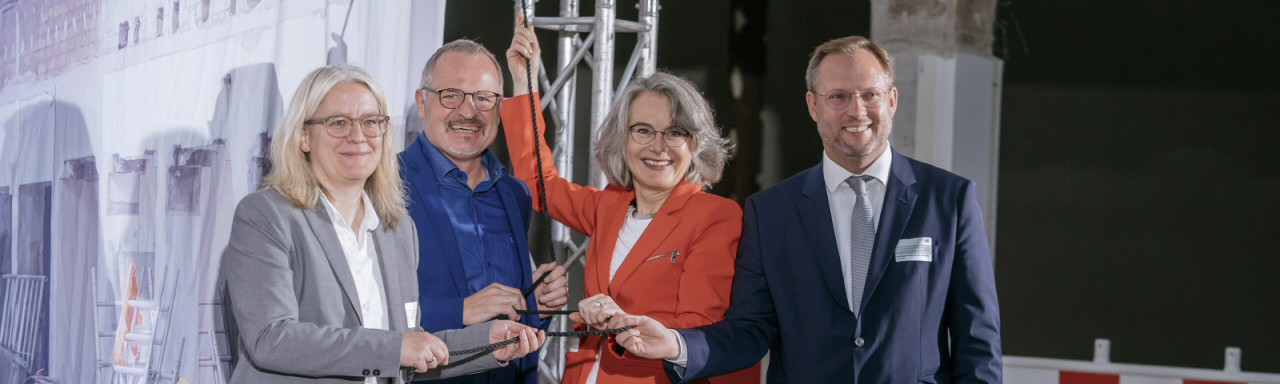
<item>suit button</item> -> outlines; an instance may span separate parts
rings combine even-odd
[[[381,374],[380,370],[378,369],[373,369],[372,371],[372,375],[375,376],[380,376]]]
[[[865,340],[863,338],[859,337],[858,337],[854,340],[854,344],[858,347],[860,347],[864,345],[865,344]]]
[[[371,372],[369,369],[364,369],[362,372],[362,376],[370,376]]]

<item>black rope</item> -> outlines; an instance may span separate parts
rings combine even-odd
[[[559,337],[605,335],[615,335],[630,330],[630,326],[625,326],[621,328],[601,330],[575,331],[561,332],[547,331],[545,336],[552,337]],[[448,355],[455,356],[466,355],[488,351],[518,342],[520,338],[516,337],[498,342],[464,350],[450,351]]]
[[[534,149],[537,166],[539,201],[547,230],[548,249],[554,260],[556,255],[554,241],[551,237],[551,220],[548,210],[547,198],[541,153],[541,134],[538,130],[537,119],[537,108],[532,89],[533,80],[531,58],[525,58],[527,83],[530,107],[530,118],[535,132],[534,143]],[[629,325],[614,329],[558,332],[554,331],[546,331],[546,337],[575,337],[601,335],[615,335],[630,330]],[[518,342],[519,337],[509,339],[469,349],[450,351],[448,355],[453,356],[467,355],[491,350]],[[578,312],[575,310],[517,310],[517,314],[532,314],[565,315]],[[527,288],[523,292],[523,296],[528,297],[545,279],[551,273],[548,271],[540,276]],[[526,16],[522,24],[523,28],[528,28],[528,16],[524,7],[523,0],[516,0],[520,5],[520,12]]]
[[[543,163],[540,150],[542,134],[538,130],[536,115],[537,108],[532,89],[533,80],[531,58],[525,57],[528,98],[530,106],[530,117],[534,132],[534,147],[537,169],[537,186],[539,194],[539,200],[546,230],[548,249],[553,261],[557,259],[554,242],[551,232],[552,224],[548,209],[543,169]],[[550,270],[540,276],[528,287],[522,293],[524,297],[528,297],[545,279],[550,274]],[[525,11],[524,0],[516,0],[520,7],[521,14],[525,16],[522,22],[522,28],[527,28],[529,15]]]
[[[525,314],[548,315],[566,315],[578,312],[577,310],[516,310],[517,314]]]

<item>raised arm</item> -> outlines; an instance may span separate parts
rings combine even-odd
[[[514,97],[504,100],[501,107],[502,122],[514,175],[526,183],[530,190],[534,210],[543,211],[540,200],[541,192],[538,187],[538,163],[534,150],[540,151],[549,212],[552,218],[579,232],[589,236],[594,235],[596,209],[601,193],[598,189],[575,184],[559,176],[552,159],[552,152],[542,139],[534,149],[535,135],[544,134],[546,127],[541,108],[534,114],[530,110],[528,71],[530,66],[525,66],[525,60],[529,59],[534,74],[538,72],[540,48],[531,28],[522,28],[517,25],[512,44],[507,53],[508,65],[511,69]],[[535,87],[533,95],[533,104],[540,106],[540,98]],[[536,130],[531,124],[531,114],[536,116]]]

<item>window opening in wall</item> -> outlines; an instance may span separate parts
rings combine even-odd
[[[19,379],[47,369],[49,302],[47,292],[48,282],[51,214],[52,192],[51,183],[47,181],[20,185],[17,197],[18,232],[14,240],[13,273],[2,276],[5,293],[0,309],[0,348],[3,352],[0,364],[4,364],[7,372],[20,375]],[[12,377],[0,378],[9,381]]]

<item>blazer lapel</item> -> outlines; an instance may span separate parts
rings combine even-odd
[[[830,211],[828,195],[825,189],[821,164],[809,169],[807,179],[802,191],[803,195],[798,206],[810,249],[817,264],[819,273],[833,299],[844,309],[851,312],[848,295],[845,288],[845,284]]]
[[[681,182],[664,202],[655,217],[645,229],[608,285],[610,295],[617,291],[621,286],[648,256],[653,255],[678,225],[681,220],[675,213],[681,210],[694,194],[701,190],[701,185]],[[621,222],[616,229],[612,228],[610,233],[615,233],[615,242],[621,227]],[[663,249],[662,251],[688,251],[686,250],[669,250]],[[625,222],[625,211],[622,218]]]
[[[399,272],[402,268],[399,255],[394,254],[390,251],[399,251],[399,249],[392,247],[387,235],[385,225],[380,224],[378,228],[373,233],[372,239],[380,266],[383,279],[387,310],[389,330],[402,331],[407,330],[407,320],[400,289]]]
[[[355,314],[360,324],[364,325],[362,314],[358,309],[360,302],[352,274],[332,222],[321,201],[312,209],[304,210],[304,214],[314,235],[318,240],[339,283],[347,298],[351,309]]]
[[[864,309],[893,258],[893,252],[909,220],[918,195],[914,190],[915,178],[909,159],[894,151],[892,163],[880,220],[876,234],[865,287],[861,305]]]
[[[634,192],[619,190],[620,194],[614,195],[619,199],[600,205],[606,208],[604,224],[596,228],[596,236],[592,238],[592,242],[599,241],[597,252],[595,256],[600,259],[588,263],[588,276],[595,277],[586,279],[590,289],[586,292],[607,293],[610,288],[610,278],[609,274],[612,263],[613,252],[616,247],[618,234],[626,218],[626,214],[630,201],[634,199]]]
[[[420,163],[413,164],[414,169],[410,174],[412,181],[416,186],[417,196],[413,196],[415,204],[423,204],[428,215],[433,237],[439,246],[438,251],[444,253],[443,258],[444,264],[448,267],[458,294],[464,297],[469,295],[470,291],[465,284],[465,276],[461,261],[461,256],[456,237],[447,211],[444,206],[439,184],[434,176],[433,169],[427,158],[426,150],[423,146],[432,144],[427,143],[424,137],[420,136],[414,143],[419,156]],[[425,256],[419,255],[420,259]]]

